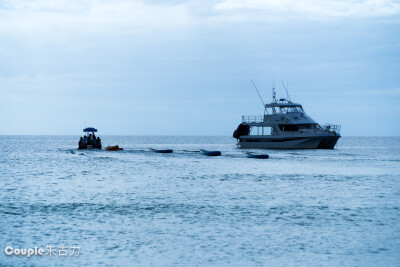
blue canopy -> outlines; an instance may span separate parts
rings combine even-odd
[[[83,132],[97,132],[97,129],[96,129],[92,127],[88,127],[88,128],[83,129]]]

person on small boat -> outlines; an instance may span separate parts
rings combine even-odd
[[[91,141],[91,145],[94,147],[92,148],[96,148],[96,140],[94,135],[93,135]]]
[[[101,149],[102,148],[101,139],[98,137],[97,136],[96,143],[96,148]]]
[[[78,144],[78,148],[80,149],[83,149],[83,139],[81,136]]]
[[[87,139],[87,138],[85,135],[83,138],[82,144],[83,142],[83,149],[86,149],[87,147],[87,142],[88,144]]]

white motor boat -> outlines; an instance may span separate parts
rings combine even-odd
[[[325,124],[324,126],[321,126],[306,114],[301,104],[291,102],[290,98],[277,100],[275,90],[273,87],[273,99],[272,103],[264,105],[264,115],[258,116],[259,115],[242,116],[242,122],[234,132],[232,136],[238,140],[237,145],[241,148],[283,149],[333,149],[340,137],[340,125]]]

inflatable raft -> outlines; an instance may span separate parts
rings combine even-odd
[[[108,146],[104,149],[107,151],[116,151],[123,150],[123,148],[121,148],[117,145],[113,146]]]
[[[152,151],[156,153],[173,153],[173,150],[171,149],[160,149],[162,150],[158,149],[149,149]]]
[[[201,149],[200,150],[200,154],[208,156],[220,156],[221,154],[221,152],[219,151],[209,151]]]
[[[251,158],[264,159],[268,159],[269,157],[269,155],[267,154],[259,154],[247,153],[247,158]]]

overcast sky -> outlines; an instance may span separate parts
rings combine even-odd
[[[57,1],[43,0],[0,0],[0,134],[80,134],[85,124],[99,128],[99,134],[152,135],[164,134],[179,135],[230,135],[240,122],[242,115],[262,115],[263,108],[250,80],[254,80],[266,102],[271,102],[271,83],[275,78],[279,97],[286,95],[280,80],[289,81],[289,90],[292,100],[302,104],[309,115],[321,124],[328,122],[342,125],[342,135],[400,135],[400,0],[356,0],[352,1],[328,0],[203,0],[185,1],[61,0]]]

